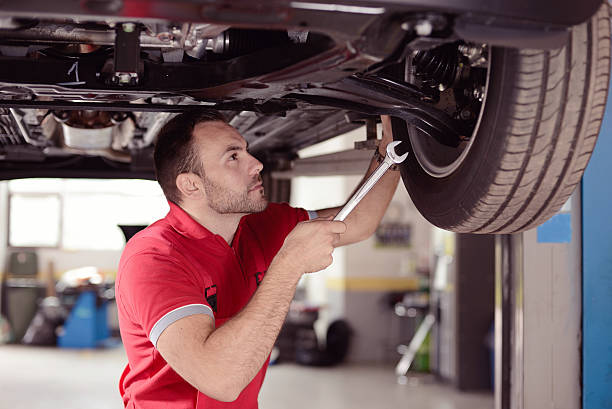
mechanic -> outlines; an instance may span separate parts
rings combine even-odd
[[[258,408],[257,398],[268,364],[269,356],[284,320],[300,277],[304,274],[322,270],[331,264],[333,248],[366,239],[375,231],[395,191],[399,178],[399,171],[388,171],[343,223],[332,219],[341,207],[310,212],[284,204],[267,203],[261,178],[262,164],[248,153],[246,140],[217,112],[192,111],[173,117],[159,133],[154,156],[157,179],[170,205],[169,214],[137,234],[127,244],[120,261],[116,283],[116,296],[121,334],[129,362],[120,379],[120,392],[127,408]],[[383,136],[365,177],[375,169],[392,137],[390,117],[382,116]]]

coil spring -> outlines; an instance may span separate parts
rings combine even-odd
[[[449,87],[454,83],[459,62],[459,53],[457,44],[445,44],[430,50],[420,51],[413,57],[413,65],[415,68],[415,75],[424,85],[437,88],[441,85],[445,89]]]

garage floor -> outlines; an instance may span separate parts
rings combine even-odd
[[[314,409],[372,408],[383,409],[411,408],[428,409],[492,409],[494,405],[492,393],[469,394],[460,393],[452,388],[440,385],[425,377],[407,386],[397,385],[391,368],[353,365],[346,365],[330,369],[308,368],[291,364],[281,364],[270,368],[260,396],[260,408],[265,409]],[[109,349],[80,351],[10,345],[0,346],[0,408],[25,409],[50,408],[79,409],[121,409],[122,405],[117,389],[118,378],[125,363],[125,354],[121,347]]]

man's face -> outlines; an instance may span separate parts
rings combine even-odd
[[[268,202],[265,196],[260,173],[263,168],[261,163],[247,152],[247,144],[243,137],[232,127],[220,121],[201,123],[194,128],[194,142],[204,169],[203,183],[208,205],[213,210],[220,214],[227,214],[234,213],[245,214],[263,211],[266,207]]]

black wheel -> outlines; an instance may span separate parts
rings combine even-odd
[[[493,48],[489,50],[486,85],[480,112],[474,123],[472,135],[457,148],[444,147],[429,136],[398,119],[394,119],[394,138],[409,141],[411,154],[401,168],[402,179],[416,207],[433,224],[451,231],[467,233],[513,233],[531,228],[545,221],[562,207],[580,180],[594,148],[604,112],[608,89],[610,62],[610,20],[609,7],[607,1],[590,21],[572,28],[566,46],[558,50],[528,50]]]

